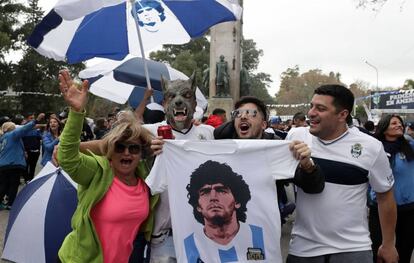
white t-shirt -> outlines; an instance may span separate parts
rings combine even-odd
[[[151,243],[155,244],[162,243],[168,235],[168,230],[171,229],[171,220],[168,197],[168,192],[166,191],[160,194],[160,198],[155,211],[155,218],[153,232],[153,236],[157,236],[159,238],[153,238]],[[199,140],[211,140],[215,138],[213,134],[214,128],[211,126],[202,124],[197,126],[194,125],[189,129],[184,132],[177,131],[173,129],[172,132],[176,139]],[[157,136],[157,131],[158,127],[163,125],[167,125],[166,121],[153,124],[146,124],[142,126],[147,129],[155,136]]]
[[[195,242],[200,258],[204,262],[221,262],[217,254],[212,255],[208,252],[212,249],[218,252],[220,245],[210,242],[216,246],[212,248],[200,238],[200,230],[204,226],[194,218],[193,208],[188,202],[188,192],[186,187],[189,183],[192,173],[203,164],[212,161],[228,165],[234,173],[240,175],[249,187],[251,198],[247,203],[247,219],[245,223],[249,226],[262,228],[265,260],[260,262],[282,262],[280,250],[280,219],[277,204],[277,195],[274,180],[293,178],[298,162],[289,151],[289,141],[271,140],[226,140],[194,141],[172,140],[164,144],[163,153],[157,157],[154,165],[146,181],[153,194],[162,192],[168,188],[173,230],[173,235],[177,258],[177,262],[194,262],[188,261],[184,243],[186,239],[194,233]],[[247,262],[247,256],[256,258],[259,254],[256,246],[249,251],[238,252],[236,244],[232,245],[237,253],[237,260],[223,262]],[[239,232],[233,240],[235,243],[240,238],[246,242],[252,240],[251,230],[246,229],[250,231]]]
[[[292,232],[289,254],[304,257],[310,257],[334,253],[371,250],[371,242],[368,229],[366,201],[368,182],[375,192],[386,192],[392,187],[394,178],[381,142],[370,136],[363,133],[356,129],[350,129],[337,139],[330,141],[323,141],[310,134],[307,127],[293,129],[288,138],[303,141],[308,144],[312,152],[312,158],[320,167],[325,176],[325,188],[321,194],[306,194],[299,187],[297,196],[296,219]]]

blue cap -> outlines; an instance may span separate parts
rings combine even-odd
[[[270,124],[280,124],[282,121],[280,117],[278,116],[272,116],[270,119]]]

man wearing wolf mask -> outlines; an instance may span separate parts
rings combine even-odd
[[[175,139],[196,140],[209,140],[214,139],[213,135],[214,127],[202,124],[195,126],[192,121],[196,105],[196,95],[195,74],[193,73],[189,80],[182,80],[168,81],[161,78],[161,83],[163,90],[164,97],[163,104],[166,115],[166,121],[154,124],[143,125],[156,136],[158,126],[169,124],[172,128]],[[168,190],[160,194],[160,199],[156,209],[156,214],[153,233],[151,243],[151,262],[156,263],[169,263],[176,262],[175,254],[172,236],[171,221],[168,196]]]

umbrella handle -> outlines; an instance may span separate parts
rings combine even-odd
[[[138,21],[139,21],[135,4],[135,0],[130,0],[130,4],[132,5],[133,15],[137,31],[138,38],[140,47],[141,55],[143,59],[144,63],[144,70],[146,78],[147,86],[148,89],[152,89],[152,87],[150,81],[147,63],[147,59],[146,61],[144,50],[143,43],[141,36],[140,27]],[[151,96],[151,102],[155,101],[154,100],[153,96]]]

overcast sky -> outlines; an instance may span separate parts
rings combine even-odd
[[[357,80],[363,80],[369,82],[374,88],[376,84],[376,70],[364,62],[367,61],[378,69],[378,81],[379,87],[401,87],[407,78],[414,78],[414,1],[405,0],[389,0],[379,12],[374,12],[369,9],[356,9],[357,0],[244,0],[244,38],[253,39],[264,53],[260,60],[259,71],[271,74],[273,83],[269,92],[272,96],[277,92],[280,84],[280,74],[288,68],[298,65],[302,73],[310,69],[318,68],[327,74],[332,71],[341,73],[343,82],[348,85]],[[40,6],[46,11],[53,7],[55,0],[39,0]]]

